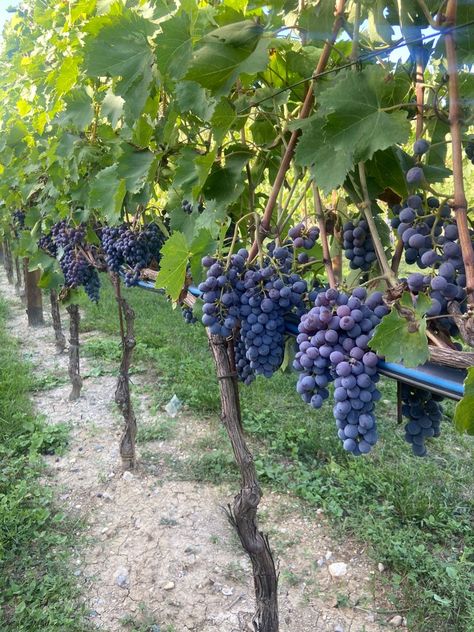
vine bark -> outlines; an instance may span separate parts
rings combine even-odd
[[[70,402],[79,399],[82,386],[82,379],[80,375],[80,362],[79,339],[80,311],[77,304],[72,304],[67,306],[67,310],[70,318],[69,336],[70,334],[69,345],[69,367],[68,371],[72,387],[69,397]]]
[[[215,361],[221,399],[221,419],[229,437],[241,476],[241,488],[228,512],[230,522],[236,530],[242,545],[252,563],[256,603],[256,610],[253,620],[254,632],[279,632],[277,585],[278,581],[274,560],[267,536],[259,530],[257,520],[257,509],[262,495],[252,455],[246,443],[242,426],[240,404],[236,372],[234,363],[232,342],[220,336],[208,334],[210,346]]]
[[[58,295],[55,289],[50,289],[50,300],[52,321],[55,338],[56,349],[58,353],[64,352],[66,345],[66,339],[62,329],[61,319],[59,306]]]

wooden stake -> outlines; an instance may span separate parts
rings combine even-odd
[[[44,325],[43,311],[41,290],[38,286],[38,282],[40,277],[40,270],[28,271],[28,258],[23,258],[23,268],[25,285],[26,303],[26,311],[28,319],[28,325],[33,327]]]
[[[82,386],[82,379],[80,375],[80,362],[79,339],[80,314],[78,305],[72,304],[66,307],[69,314],[70,320],[70,326],[69,331],[70,335],[69,344],[69,375],[72,387],[69,397],[70,402],[79,399]]]

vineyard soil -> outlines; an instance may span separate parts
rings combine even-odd
[[[11,305],[10,332],[21,340],[25,356],[33,362],[39,385],[43,379],[43,388],[34,395],[35,408],[52,424],[67,422],[72,429],[69,450],[62,456],[48,456],[49,482],[54,487],[59,505],[86,527],[86,545],[73,552],[74,572],[86,600],[92,625],[110,632],[122,630],[219,631],[248,630],[253,607],[250,566],[242,552],[221,508],[231,499],[236,484],[211,485],[185,479],[186,464],[209,431],[209,421],[195,418],[185,412],[172,421],[163,412],[152,416],[148,394],[156,380],[152,370],[133,376],[138,417],[145,439],[146,429],[161,428],[160,439],[141,444],[140,468],[134,473],[123,476],[119,466],[118,441],[121,420],[113,405],[114,376],[101,374],[92,360],[82,361],[84,388],[79,402],[68,402],[69,385],[62,380],[66,375],[67,357],[55,355],[53,330],[48,327],[32,330],[27,328],[20,302],[2,276],[1,292]],[[332,538],[326,519],[319,511],[310,513],[296,498],[269,492],[262,501],[263,528],[269,532],[280,566],[280,594],[282,630],[315,631],[378,632],[397,611],[378,617],[374,611],[387,608],[380,587],[380,571],[366,559],[363,548],[348,540],[342,545]],[[338,579],[330,576],[329,566],[338,561],[347,564],[347,574]],[[88,333],[83,339],[97,339],[97,333]]]

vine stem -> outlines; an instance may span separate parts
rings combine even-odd
[[[384,278],[389,286],[394,287],[397,283],[397,279],[388,262],[373,216],[370,196],[367,184],[365,166],[364,162],[358,162],[358,168],[359,176],[362,192],[362,202],[360,206],[367,222],[374,245],[380,269]],[[354,26],[352,38],[351,60],[354,61],[358,58],[359,46],[360,8],[358,0],[355,4],[355,9]],[[353,66],[353,71],[357,72],[356,66]]]
[[[453,30],[449,29],[444,35],[447,59],[448,73],[449,111],[449,120],[451,135],[454,189],[454,208],[463,260],[466,272],[466,291],[469,305],[474,307],[474,250],[471,243],[467,218],[467,202],[464,189],[462,155],[461,119],[462,115],[459,99],[459,89],[456,46]],[[445,16],[447,26],[452,27],[456,25],[457,9],[457,0],[448,0]]]
[[[326,41],[315,71],[315,77],[308,88],[299,116],[300,120],[308,117],[311,111],[314,100],[313,90],[314,84],[317,80],[317,75],[323,71],[327,64],[334,44],[343,22],[343,11],[346,0],[336,0],[336,5],[335,12],[336,16],[330,38]],[[271,222],[273,211],[281,188],[293,157],[296,144],[299,134],[299,130],[294,130],[289,140],[265,208],[261,224],[262,231],[268,232]],[[258,249],[258,243],[256,239],[251,248],[249,255],[249,261],[254,258]]]
[[[337,284],[332,264],[326,228],[326,224],[320,196],[319,189],[313,181],[313,191],[314,205],[319,228],[323,254],[323,261],[328,279],[329,284],[331,288],[335,288]]]

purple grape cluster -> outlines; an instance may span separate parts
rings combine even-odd
[[[278,369],[282,362],[284,354],[285,332],[284,317],[290,312],[301,314],[305,308],[304,298],[307,292],[307,283],[296,273],[291,271],[293,260],[293,251],[291,246],[277,246],[272,242],[268,249],[268,255],[261,261],[248,263],[248,252],[243,248],[229,258],[229,262],[208,256],[203,258],[203,266],[207,269],[206,278],[199,286],[204,301],[202,322],[212,333],[227,337],[233,335],[236,354],[237,371],[241,380],[248,384],[259,374],[269,377]]]
[[[186,214],[191,215],[193,211],[194,207],[192,202],[191,202],[186,199],[182,200],[182,209]],[[199,202],[197,207],[198,213],[202,213],[204,210],[204,206],[202,202]]]
[[[197,320],[191,307],[187,305],[182,305],[181,308],[181,312],[184,320],[186,324],[194,324],[198,321]]]
[[[159,262],[161,257],[161,248],[164,242],[164,236],[156,223],[145,224],[133,228],[126,223],[116,227],[105,227],[101,229],[100,236],[102,248],[106,256],[106,264],[111,271],[118,273],[121,269],[125,267],[125,283],[128,288],[138,283],[141,271],[154,261]]]
[[[344,253],[349,262],[350,268],[354,270],[359,269],[363,271],[368,271],[376,259],[375,249],[368,225],[366,219],[358,219],[353,222],[348,220],[343,226],[343,243]]]
[[[407,264],[416,264],[423,269],[433,264],[436,260],[432,252],[434,246],[443,231],[443,221],[449,219],[451,215],[451,210],[447,204],[440,207],[439,199],[432,197],[426,201],[426,208],[421,196],[416,194],[408,197],[402,205],[395,205],[392,209],[393,217],[390,224],[396,230],[404,245],[405,259]]]
[[[15,210],[12,214],[12,218],[13,224],[15,231],[16,235],[18,230],[23,230],[25,227],[26,212],[22,210]]]
[[[86,231],[84,226],[71,226],[65,219],[52,226],[50,232],[42,236],[38,242],[39,247],[52,256],[57,258],[64,276],[64,284],[66,288],[74,289],[83,286],[86,293],[92,302],[98,302],[100,293],[100,280],[96,268],[90,263],[85,254],[86,248],[85,239]]]
[[[442,409],[440,403],[442,396],[403,383],[401,391],[402,405],[402,414],[409,420],[405,427],[405,438],[407,442],[411,444],[414,455],[419,456],[425,456],[427,452],[425,444],[426,438],[433,437],[438,437],[440,434],[440,424],[442,416]]]
[[[320,233],[319,228],[315,226],[307,228],[303,222],[300,222],[289,230],[288,235],[294,249],[300,249],[311,250],[315,245]],[[298,253],[297,258],[298,263],[303,264],[308,263],[309,257],[305,251]]]
[[[293,365],[300,374],[297,383],[297,391],[305,402],[318,409],[329,396],[328,385],[334,381],[334,413],[339,437],[343,443],[344,449],[356,455],[370,452],[377,439],[376,425],[374,411],[375,403],[381,396],[375,385],[379,378],[377,367],[378,357],[367,347],[374,328],[389,311],[380,292],[376,292],[369,296],[364,288],[358,287],[349,295],[332,288],[318,294],[313,308],[301,317],[297,342],[299,346]]]

